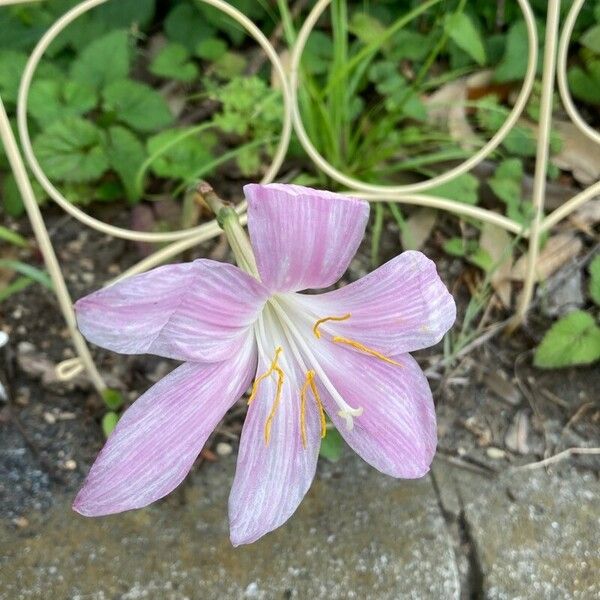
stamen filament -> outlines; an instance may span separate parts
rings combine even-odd
[[[345,321],[351,317],[351,313],[348,313],[342,316],[330,316],[319,319],[316,321],[313,327],[313,332],[316,337],[320,340],[321,334],[319,330],[320,325],[326,322],[331,321]]]
[[[247,402],[248,406],[253,402],[258,392],[259,387],[260,383],[278,369],[281,370],[277,365],[278,358],[282,351],[283,351],[282,347],[277,347],[275,351],[275,355],[271,364],[268,370],[264,373],[255,379],[252,388],[251,393]]]
[[[314,381],[315,373],[313,370],[307,372],[305,381],[301,390],[301,429],[302,443],[304,448],[307,448],[306,418],[306,401],[307,391],[310,386],[311,390],[319,411],[321,428],[321,438],[324,438],[326,434],[326,422],[324,410],[316,385]]]
[[[350,346],[366,354],[370,355],[387,363],[397,366],[403,367],[404,365],[388,357],[381,353],[362,344],[361,343],[351,339],[339,336],[334,336],[331,340],[335,343],[345,344]]]
[[[280,403],[283,385],[285,376],[283,370],[277,365],[273,370],[277,373],[278,379],[275,399],[270,412],[265,423],[264,434],[265,443],[268,447],[270,441],[271,429],[273,420]]]

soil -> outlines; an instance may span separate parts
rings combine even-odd
[[[487,341],[448,370],[437,369],[443,352],[440,346],[415,355],[429,373],[437,405],[439,425],[439,457],[461,468],[494,476],[511,465],[534,461],[572,446],[595,445],[600,436],[600,405],[596,397],[600,384],[600,370],[593,368],[540,371],[531,366],[531,349],[548,324],[534,314],[528,327],[509,338],[498,336]],[[100,424],[105,409],[102,401],[83,377],[67,384],[52,380],[53,365],[74,355],[54,294],[38,285],[32,285],[0,305],[0,326],[11,338],[0,354],[0,379],[7,388],[9,399],[0,403],[0,517],[17,525],[28,510],[50,508],[55,493],[77,489],[104,440]],[[72,295],[75,299],[85,295],[139,260],[147,248],[99,234],[60,212],[49,209],[44,213]],[[130,403],[174,366],[174,362],[151,356],[123,357],[92,347],[97,364],[111,386],[121,389]],[[456,297],[462,315],[469,297],[464,283],[473,273],[462,261],[446,257],[433,245],[425,251],[437,262],[440,273]],[[198,469],[204,460],[219,460],[212,450],[221,442],[236,446],[243,416],[243,403],[228,416],[198,460]],[[196,248],[183,257],[187,260],[202,256],[230,261],[226,245],[219,238]],[[370,269],[367,239],[345,277],[346,282],[360,277]],[[382,262],[401,251],[396,228],[390,224],[382,236]],[[106,206],[95,215],[114,224],[130,226],[126,211]],[[583,469],[598,470],[594,457],[579,457],[576,464]],[[26,218],[15,224],[21,233],[33,239]],[[41,256],[28,254],[27,261],[41,263]],[[498,321],[507,316],[496,311],[491,318]]]

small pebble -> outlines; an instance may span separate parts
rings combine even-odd
[[[75,460],[71,459],[69,459],[64,462],[64,468],[71,471],[75,470],[77,468],[77,464]]]
[[[56,416],[49,412],[44,412],[43,416],[45,421],[49,424],[55,424],[56,422]]]
[[[28,527],[29,523],[28,519],[23,516],[18,516],[20,517],[17,517],[12,520],[13,524],[17,526],[19,528],[24,528]]]
[[[486,453],[488,457],[494,460],[498,460],[503,459],[506,457],[506,452],[503,450],[499,448],[494,447],[491,447],[487,448]]]
[[[220,456],[227,456],[231,454],[233,450],[232,446],[228,443],[224,442],[219,442],[216,446],[216,453]]]

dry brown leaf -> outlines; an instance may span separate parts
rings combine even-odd
[[[510,278],[513,261],[512,242],[512,238],[504,229],[488,223],[485,223],[482,229],[479,242],[481,248],[487,252],[492,260],[492,265],[497,265],[491,275],[490,281],[493,288],[502,303],[506,308],[510,308],[511,304],[511,298],[512,284]]]
[[[427,240],[434,228],[437,217],[437,211],[431,208],[421,207],[411,214],[407,220],[406,225],[400,233],[400,238],[403,249],[408,250],[419,250]]]
[[[600,155],[597,144],[589,138],[571,122],[553,121],[553,127],[561,136],[563,143],[561,151],[553,157],[553,161],[559,168],[570,171],[578,182],[588,185],[600,179]]]
[[[467,118],[467,110],[466,106],[469,95],[469,87],[478,87],[490,80],[491,72],[483,71],[472,76],[462,78],[445,84],[424,100],[430,119],[439,125],[447,128],[452,138],[464,149],[471,150],[480,146],[481,142],[479,137],[471,126]]]
[[[578,255],[582,248],[582,242],[574,233],[561,233],[549,238],[544,247],[538,256],[535,267],[535,281],[538,282],[545,280],[567,262]],[[523,255],[515,263],[511,273],[511,279],[520,281],[524,280],[527,266],[527,255]]]

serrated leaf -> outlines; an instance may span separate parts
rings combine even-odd
[[[172,122],[173,117],[165,100],[159,93],[150,87],[140,82],[124,79],[110,83],[103,91],[104,109],[108,112],[112,112],[118,120],[141,132],[151,132],[168,125]]]
[[[9,102],[14,103],[17,99],[18,89],[22,73],[27,62],[27,54],[11,50],[0,50],[0,92],[3,102],[7,103]]]
[[[140,195],[136,185],[136,174],[146,158],[146,153],[145,148],[141,141],[129,130],[120,126],[114,126],[109,129],[107,137],[107,154],[112,168],[119,175],[127,194],[129,201],[132,202],[139,200]]]
[[[160,152],[164,147],[169,148],[152,162],[151,169],[157,176],[161,177],[186,180],[193,176],[202,164],[213,160],[212,149],[216,142],[215,138],[209,134],[197,135],[185,135],[190,129],[171,129],[162,132],[148,139],[147,144],[148,152],[151,156]]]
[[[54,121],[69,116],[77,116],[88,112],[96,106],[98,99],[96,92],[92,86],[76,81],[61,81],[53,78],[52,80],[37,80],[32,84],[29,99],[29,112],[41,127],[46,127]]]
[[[486,61],[486,57],[485,48],[479,30],[475,25],[471,18],[465,13],[455,13],[446,17],[445,26],[445,30],[447,34],[454,42],[459,47],[468,54],[480,65],[484,65]]]
[[[119,418],[118,414],[112,411],[105,413],[102,419],[102,429],[104,434],[107,439],[115,428],[118,422]]]
[[[170,43],[163,48],[155,57],[150,66],[149,69],[154,75],[165,78],[172,79],[184,82],[192,82],[198,75],[198,71],[197,66],[190,60],[190,54],[186,47],[177,43]]]
[[[102,88],[114,81],[125,78],[128,74],[130,66],[130,57],[128,31],[118,30],[109,33],[92,42],[84,48],[72,65],[70,71],[71,77],[75,80],[98,89]]]
[[[210,25],[207,22],[196,6],[188,3],[180,3],[173,8],[168,14],[164,24],[165,32],[170,41],[179,43],[187,47],[189,51],[193,51],[200,41],[213,36],[214,32],[214,28]]]
[[[196,46],[194,51],[197,56],[205,60],[215,61],[222,57],[227,52],[228,46],[222,39],[212,37],[201,40]]]
[[[115,389],[110,388],[106,388],[101,393],[103,400],[107,408],[113,411],[115,411],[122,407],[124,403],[124,399],[122,393]]]
[[[344,444],[343,438],[336,429],[329,429],[328,427],[326,436],[322,439],[319,452],[320,456],[332,462],[337,462],[341,457],[343,452]]]
[[[577,310],[560,319],[546,333],[540,344],[536,349],[534,357],[534,365],[541,368],[557,368],[570,366],[590,364],[600,359],[600,329],[591,315],[581,310]]]
[[[33,144],[35,152],[42,167],[50,178],[70,182],[83,182],[92,181],[100,177],[109,168],[109,162],[104,149],[104,133],[93,124],[78,117],[68,117],[51,124],[46,130],[36,137]]]
[[[471,205],[476,205],[478,201],[479,180],[471,174],[467,173],[459,176],[447,182],[430,189],[428,193]]]
[[[590,296],[595,303],[600,306],[600,255],[597,255],[591,262],[588,269],[590,277],[589,286],[589,292]]]
[[[584,46],[588,48],[594,52],[600,55],[600,24],[596,24],[585,32],[581,37],[579,41]]]

